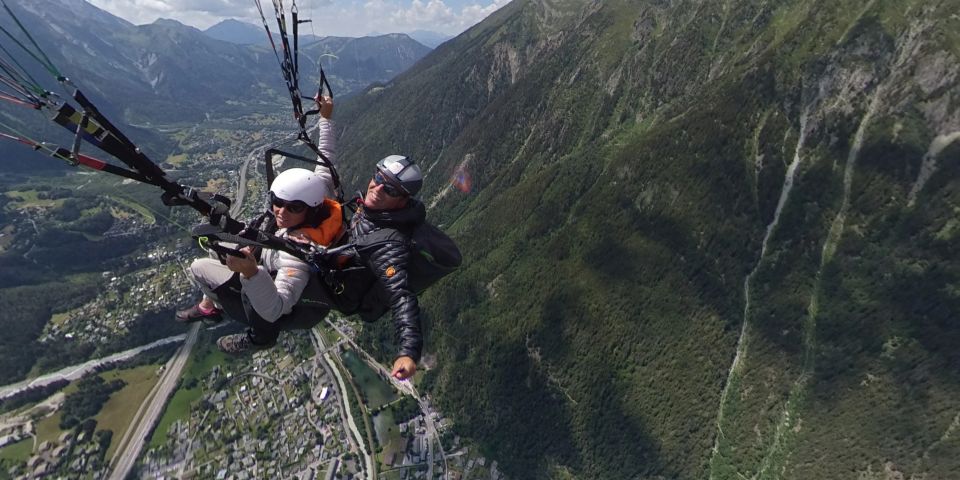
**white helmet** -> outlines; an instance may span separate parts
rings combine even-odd
[[[317,174],[312,171],[301,168],[291,168],[280,173],[274,180],[269,191],[278,198],[288,201],[302,201],[310,207],[316,207],[322,203],[329,193],[327,183]]]

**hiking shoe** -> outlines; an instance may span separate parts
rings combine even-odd
[[[199,305],[195,305],[191,307],[183,310],[177,311],[175,315],[176,321],[182,323],[192,323],[198,321],[202,321],[206,324],[216,324],[223,320],[222,314],[222,310],[216,308],[212,311],[208,313],[204,313],[199,307]]]
[[[230,354],[240,354],[257,351],[273,347],[277,341],[273,341],[266,343],[256,343],[251,336],[249,332],[221,336],[217,341],[217,346],[222,352]]]

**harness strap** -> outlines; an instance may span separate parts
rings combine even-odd
[[[300,20],[296,0],[292,2],[291,11],[293,42],[292,51],[290,44],[282,0],[273,0],[275,15],[278,26],[279,42],[283,51],[282,58],[274,41],[265,17],[260,0],[255,0],[258,9],[266,31],[284,78],[292,104],[294,116],[299,128],[297,139],[305,144],[323,162],[317,164],[325,166],[330,170],[338,200],[342,202],[342,188],[339,174],[332,163],[309,136],[306,124],[310,116],[318,114],[320,110],[310,110],[305,112],[301,98],[308,98],[301,95],[299,84],[299,32],[298,25],[312,20]],[[321,77],[317,95],[321,95],[325,86],[330,96],[334,95],[321,65]],[[293,155],[285,154],[287,156],[294,157]]]
[[[299,36],[298,33],[298,26],[300,22],[298,20],[298,9],[295,0],[292,3],[291,11],[293,34],[293,52],[292,56],[293,60],[292,64],[293,68],[293,75],[298,84],[299,74],[299,66],[298,43]]]

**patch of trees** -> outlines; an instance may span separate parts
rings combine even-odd
[[[46,186],[44,187],[51,189],[47,191],[38,191],[37,196],[38,199],[47,199],[54,200],[58,199],[69,198],[73,195],[73,191],[69,189],[61,187],[57,187],[53,188]]]
[[[136,252],[142,245],[138,239],[127,237],[116,237],[106,238],[99,241],[89,241],[82,235],[78,233],[52,229],[48,231],[52,237],[44,240],[31,257],[41,264],[68,273],[91,272],[116,269],[118,264],[126,260],[119,257]]]
[[[386,317],[373,322],[365,322],[358,339],[360,346],[369,354],[382,363],[392,363],[392,358],[396,351],[396,347],[392,322],[386,321]]]
[[[94,214],[80,219],[74,222],[70,225],[70,229],[75,230],[93,235],[100,235],[106,232],[114,224],[114,219],[107,210],[101,210]]]
[[[78,391],[67,396],[62,407],[62,418],[60,424],[60,429],[68,429],[78,425],[86,419],[96,415],[109,398],[112,393],[123,388],[126,384],[122,379],[116,379],[108,382],[98,375],[96,375],[83,379],[79,384]]]
[[[438,374],[437,369],[431,369],[424,372],[423,376],[418,386],[419,390],[425,393],[433,393],[436,385]]]
[[[405,423],[416,417],[420,414],[420,409],[418,403],[411,396],[403,396],[402,398],[391,406],[394,412],[394,417],[397,423],[398,424]]]
[[[101,430],[96,432],[95,437],[98,444],[101,452],[105,452],[109,446],[111,442],[113,434],[113,430]]]
[[[34,403],[49,397],[69,384],[69,381],[63,380],[59,380],[47,385],[28,388],[13,396],[0,400],[0,412],[8,412],[29,404]]]
[[[53,371],[68,366],[84,362],[93,357],[97,347],[95,344],[84,342],[70,341],[68,342],[60,342],[56,348],[42,348],[38,345],[34,348],[38,351],[34,357],[36,362],[35,366],[38,371],[43,372]]]
[[[76,199],[67,199],[61,206],[52,213],[52,218],[59,221],[66,222],[74,221],[80,218],[82,213],[80,208],[79,203]]]
[[[8,252],[8,254],[0,255],[0,269],[3,273],[0,277],[0,288],[17,287],[52,281],[60,276],[58,273],[43,266],[39,266],[24,258],[21,252]]]
[[[128,361],[123,363],[123,368],[132,368],[140,366],[163,363],[172,356],[174,352],[180,345],[176,343],[172,343],[160,346],[141,353]]]
[[[6,211],[6,207],[8,203],[10,203],[11,199],[5,195],[0,195],[0,226],[8,221],[8,216]],[[2,191],[6,191],[5,187]]]
[[[0,372],[0,381],[4,384],[21,379],[34,365],[38,358],[45,354],[46,348],[36,342],[46,324],[50,319],[53,311],[61,311],[70,308],[70,300],[86,297],[95,286],[63,282],[55,285],[51,284],[0,289],[0,309],[3,313],[4,334],[0,338],[0,361],[5,366]]]
[[[83,210],[94,208],[103,204],[96,197],[67,197],[59,208],[52,213],[52,219],[62,222],[74,222],[81,218]],[[69,229],[80,229],[70,225],[66,225],[62,228]]]
[[[183,326],[172,320],[175,312],[171,309],[157,312],[150,312],[140,315],[131,323],[127,335],[117,340],[112,349],[118,351],[136,347],[167,337],[183,333]],[[175,344],[171,345],[170,349],[176,348]],[[167,346],[163,350],[169,351]]]

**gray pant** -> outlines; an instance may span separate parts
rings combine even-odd
[[[309,329],[316,325],[326,316],[333,304],[327,291],[318,279],[312,278],[308,283],[298,302],[290,313],[281,317],[273,322],[265,321],[252,307],[243,292],[238,273],[231,271],[217,260],[209,258],[199,258],[192,263],[189,270],[194,283],[230,317],[249,326],[251,336],[257,343],[268,343],[274,341],[282,330]]]
[[[193,283],[203,292],[205,296],[213,300],[218,303],[218,296],[214,290],[230,281],[233,276],[237,274],[226,267],[217,260],[212,258],[197,258],[190,266],[189,270]]]

